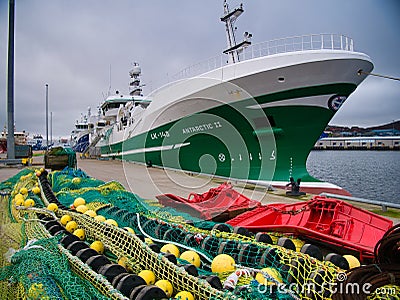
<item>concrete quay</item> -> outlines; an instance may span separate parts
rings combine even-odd
[[[141,164],[129,162],[122,162],[118,160],[106,160],[84,159],[77,158],[78,167],[90,176],[108,182],[113,180],[120,182],[127,190],[140,196],[141,198],[155,200],[157,195],[168,193],[177,195],[183,197],[188,197],[190,193],[203,193],[216,187],[225,181],[219,178],[212,178],[205,176],[179,171],[151,167],[151,169]],[[300,198],[286,197],[283,190],[268,191],[266,187],[255,186],[233,181],[231,183],[237,191],[252,199],[257,200],[264,204],[277,203],[292,203],[309,199],[313,196],[309,195]],[[0,167],[0,182],[1,182],[18,173],[23,167]],[[348,201],[347,202],[367,210],[379,211],[380,206],[356,202]],[[43,157],[39,156],[34,158],[33,166],[38,168],[43,167]],[[396,217],[387,217],[393,220],[395,224],[400,223],[400,218]]]
[[[129,162],[123,162],[115,160],[100,160],[78,159],[78,167],[91,176],[104,181],[108,181],[115,180],[119,182],[128,190],[136,194],[145,199],[155,199],[155,195],[169,193],[178,195],[182,197],[186,197],[191,193],[203,193],[215,187],[224,182],[224,179],[215,178],[213,179],[207,176],[192,174],[180,171],[149,167],[141,164]],[[284,197],[276,193],[267,192],[266,187],[258,187],[254,188],[247,186],[246,187],[240,182],[231,182],[237,191],[252,199],[260,201],[265,204],[269,203],[284,202],[290,203],[299,201],[297,199]]]
[[[225,181],[217,178],[213,179],[207,176],[195,175],[191,175],[185,172],[151,167],[150,169],[144,165],[130,162],[122,162],[118,160],[106,160],[84,159],[78,158],[78,167],[90,176],[108,182],[113,180],[120,182],[127,190],[140,196],[141,198],[154,200],[156,195],[167,193],[175,194],[186,198],[191,193],[203,193],[216,187]],[[265,204],[280,202],[290,203],[299,201],[298,199],[290,198],[283,196],[284,191],[269,192],[263,187],[250,188],[239,182],[231,182],[237,191],[252,199],[260,201]],[[0,182],[1,182],[17,174],[23,167],[0,167]],[[39,168],[44,166],[43,157],[34,157],[33,166]]]

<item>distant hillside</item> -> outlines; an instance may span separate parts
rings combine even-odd
[[[369,127],[365,128],[356,126],[351,127],[341,126],[328,125],[325,130],[326,131],[334,133],[332,134],[346,133],[356,135],[370,135],[374,132],[372,131],[383,130],[393,130],[393,128],[395,132],[400,132],[400,120],[386,124]]]
[[[371,131],[374,130],[384,130],[391,129],[400,130],[400,120],[398,121],[397,121],[383,125],[371,127],[367,128],[367,129]]]

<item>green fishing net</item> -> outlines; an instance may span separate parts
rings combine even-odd
[[[70,210],[57,209],[56,214],[58,220],[68,214],[85,233],[85,243],[90,244],[95,241],[102,241],[106,250],[105,255],[114,263],[123,261],[127,271],[136,274],[143,270],[152,270],[157,280],[162,279],[171,282],[175,293],[179,291],[190,291],[196,299],[326,299],[332,297],[330,288],[342,270],[330,262],[318,260],[299,251],[304,242],[296,238],[275,233],[269,233],[271,242],[257,242],[254,236],[233,233],[229,225],[226,231],[215,229],[218,223],[202,220],[168,207],[161,206],[157,201],[144,199],[127,191],[117,182],[104,182],[90,177],[80,170],[67,168],[61,171],[51,173],[48,177],[59,202],[69,208],[79,196],[85,200],[87,209],[95,211],[96,217]],[[0,248],[3,255],[10,248],[21,249],[11,257],[11,263],[3,259],[0,275],[0,288],[4,295],[1,299],[83,299],[124,298],[103,276],[95,273],[85,264],[58,243],[60,237],[51,237],[37,217],[38,212],[51,214],[45,209],[49,203],[47,197],[41,198],[32,192],[37,180],[32,169],[26,170],[8,181],[14,183],[3,185],[2,207],[8,212],[1,217],[2,228],[7,228],[8,245]],[[194,251],[199,255],[201,262],[194,273],[185,267],[191,262],[178,257],[174,260],[159,250],[166,245],[175,245],[179,252]],[[15,196],[24,187],[29,190],[25,198],[31,197],[35,199],[35,210],[20,210],[13,205]],[[222,253],[234,260],[234,265],[224,264],[217,273],[212,261]],[[279,237],[287,237],[296,245],[296,251],[277,246]],[[372,294],[370,299],[385,299],[380,295]],[[217,287],[216,278],[225,288]],[[96,216],[102,216],[106,221],[98,221]],[[127,227],[134,230],[134,234],[128,231]],[[118,225],[111,225],[111,219]],[[6,286],[13,286],[12,292]]]
[[[239,273],[236,277],[231,291],[221,293],[235,294],[242,299],[270,298],[290,299],[302,294],[285,289],[279,291],[273,283],[279,283],[283,286],[300,285],[308,281],[313,282],[318,286],[325,282],[333,281],[339,269],[331,263],[317,261],[304,254],[273,245],[256,242],[254,238],[213,230],[215,222],[201,220],[187,214],[162,206],[158,202],[143,199],[136,195],[128,192],[118,183],[114,182],[102,183],[97,186],[86,187],[79,189],[66,189],[77,174],[68,174],[64,172],[54,172],[51,178],[59,201],[66,206],[70,206],[77,197],[84,198],[88,206],[94,208],[98,214],[103,216],[107,219],[114,219],[118,224],[119,228],[130,227],[138,234],[148,238],[149,243],[158,244],[160,248],[166,243],[174,243],[182,251],[193,250],[202,255],[203,264],[198,270],[199,275],[205,277],[213,275],[219,276],[221,282],[225,282],[232,272],[218,273],[212,273],[210,265],[213,258],[222,253],[232,256],[238,265],[245,270],[268,268],[275,271],[276,276],[266,280],[271,286],[259,284],[254,278],[256,271]],[[133,255],[123,251],[125,239],[121,239],[109,246],[109,250],[118,257]],[[83,228],[92,228],[96,224],[87,224],[87,219],[79,219]],[[81,180],[81,185],[89,180],[85,173]],[[100,234],[102,241],[110,238]],[[314,295],[301,295],[313,299]],[[159,274],[163,279],[169,276]],[[273,235],[275,243],[278,237]],[[326,296],[329,291],[323,291]],[[218,293],[217,298],[222,295]],[[157,267],[156,272],[160,272]]]
[[[33,169],[29,168],[25,168],[15,175],[0,183],[0,191],[2,194],[6,194],[11,192],[22,176],[24,176],[33,173]]]
[[[108,299],[89,283],[70,271],[70,267],[66,258],[57,247],[58,243],[57,238],[52,238],[45,238],[37,240],[29,240],[25,246],[12,255],[11,260],[11,265],[5,267],[0,270],[0,281],[6,280],[10,283],[21,283],[25,291],[26,299]]]

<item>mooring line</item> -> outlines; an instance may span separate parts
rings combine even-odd
[[[379,77],[387,79],[396,80],[396,81],[400,81],[400,78],[388,76],[386,75],[379,74],[368,72],[361,70],[360,70],[356,73],[359,75],[363,74]]]

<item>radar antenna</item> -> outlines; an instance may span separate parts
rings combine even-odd
[[[141,96],[142,88],[145,85],[141,85],[140,82],[141,69],[138,63],[134,61],[133,66],[129,73],[131,79],[129,83],[129,87],[130,95],[133,96]]]

